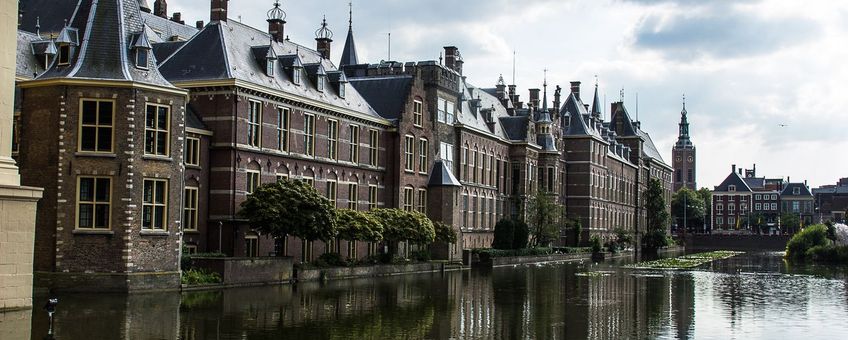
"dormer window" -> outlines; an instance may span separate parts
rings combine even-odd
[[[292,79],[293,83],[297,85],[301,85],[302,69],[298,67],[294,67],[292,71],[293,74]]]
[[[63,44],[58,47],[58,63],[60,66],[69,65],[70,63],[71,46],[66,44]]]
[[[343,83],[339,83],[339,89],[338,94],[340,98],[345,98],[346,87],[345,83],[341,82]]]
[[[323,92],[325,87],[325,76],[319,76],[321,75],[317,76],[317,83],[316,81],[318,91]]]
[[[728,187],[728,191],[731,192],[736,192],[736,186],[734,185],[729,185]]]
[[[266,64],[266,75],[270,77],[273,77],[274,75],[275,66],[274,61],[273,59],[267,59]]]
[[[147,69],[148,68],[149,56],[149,50],[141,48],[140,48],[136,50],[136,56],[135,61],[136,67],[143,69]]]

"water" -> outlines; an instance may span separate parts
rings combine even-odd
[[[56,339],[348,339],[679,339],[848,339],[848,269],[842,267],[788,266],[777,253],[749,254],[716,262],[694,271],[670,272],[621,269],[627,259],[602,264],[574,263],[520,266],[468,271],[318,283],[180,294],[170,293],[135,295],[62,295],[54,326]],[[32,339],[43,339],[49,326],[44,311],[33,310]],[[602,275],[582,275],[588,271],[604,271]]]

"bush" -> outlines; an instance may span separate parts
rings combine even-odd
[[[447,244],[455,244],[457,241],[457,234],[453,227],[444,223],[440,222],[434,222],[433,224],[435,231],[435,241]]]
[[[806,251],[805,255],[807,259],[818,262],[843,263],[848,263],[848,246],[841,246],[829,245],[825,246],[819,245],[811,248]]]
[[[804,260],[807,256],[807,252],[812,248],[819,246],[828,246],[831,242],[828,238],[828,229],[823,225],[814,225],[804,229],[793,236],[787,244],[786,249],[786,257],[791,259]]]
[[[491,247],[495,249],[513,249],[513,240],[515,232],[514,229],[514,222],[510,219],[502,219],[496,223],[494,231],[494,238]]]
[[[219,274],[200,269],[189,269],[182,272],[181,283],[187,285],[192,285],[211,284],[220,283],[222,280]]]
[[[342,259],[341,255],[337,253],[327,253],[320,255],[317,261],[313,264],[320,267],[339,267],[346,266],[349,264]]]
[[[590,238],[590,242],[592,253],[595,254],[599,253],[603,250],[600,238],[596,235],[594,235]]]
[[[527,248],[529,236],[529,228],[527,224],[523,221],[517,220],[513,220],[513,228],[514,232],[513,237],[513,244],[512,249],[523,249]]]
[[[492,258],[497,257],[530,256],[547,255],[553,253],[553,248],[525,248],[523,249],[511,249],[507,250],[495,249],[472,249],[472,253],[480,255],[482,257],[488,257]]]
[[[411,253],[411,254],[410,258],[417,262],[428,262],[431,260],[431,256],[429,251],[427,250],[419,250]]]
[[[648,232],[643,235],[642,241],[642,245],[643,249],[650,250],[656,250],[660,248],[666,247],[672,244],[669,238],[666,234],[664,230],[654,230]]]

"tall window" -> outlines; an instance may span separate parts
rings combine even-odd
[[[418,171],[423,174],[426,174],[428,170],[428,140],[423,138],[422,137],[419,141],[418,151],[419,155],[419,164]]]
[[[405,146],[404,150],[405,158],[405,170],[410,172],[414,170],[414,150],[415,146],[414,137],[410,135],[406,135],[404,139],[405,141]]]
[[[327,183],[327,196],[328,200],[332,203],[334,207],[337,205],[337,182],[328,180]]]
[[[693,182],[693,169],[688,169],[687,172],[687,182]]]
[[[293,75],[292,80],[294,84],[299,85],[301,82],[302,72],[300,67],[293,67],[292,74],[293,72]]]
[[[442,159],[450,171],[453,172],[453,146],[454,145],[442,142],[440,145],[440,154]]]
[[[351,162],[356,163],[360,162],[359,161],[359,126],[355,125],[350,125],[349,128],[350,141],[349,139],[350,147],[349,158]]]
[[[19,152],[20,134],[20,112],[15,111],[14,116],[12,134],[12,152],[15,153]]]
[[[256,101],[249,101],[248,124],[248,144],[253,147],[261,147],[261,103]]]
[[[77,223],[77,229],[110,229],[111,201],[111,179],[107,177],[79,177],[78,182]]]
[[[255,171],[247,170],[246,173],[246,193],[251,194],[259,187],[260,183],[260,171]]]
[[[370,210],[377,209],[378,207],[378,186],[376,185],[369,185],[368,192],[369,211]]]
[[[402,206],[404,211],[413,211],[414,189],[415,188],[409,187],[404,187],[403,192],[403,204]]]
[[[245,257],[258,257],[258,235],[252,233],[248,233],[250,234],[245,235]]]
[[[289,138],[290,116],[290,110],[287,108],[278,108],[278,122],[277,126],[278,140],[278,150],[283,151],[289,151]]]
[[[315,140],[315,116],[310,114],[304,114],[304,142],[305,154],[309,156],[314,156]]]
[[[79,151],[86,152],[96,152],[111,153],[113,150],[112,146],[113,142],[113,132],[114,102],[110,100],[89,100],[85,99],[81,101],[81,113],[79,139]]]
[[[198,226],[198,188],[194,187],[186,187],[184,193],[184,213],[183,226],[185,230],[192,231],[196,231]]]
[[[454,120],[454,103],[442,98],[438,98],[437,104],[438,106],[438,111],[437,120],[443,123],[452,124]]]
[[[478,151],[475,149],[471,154],[471,167],[472,175],[471,180],[473,183],[477,183],[477,176],[478,174],[477,169]]]
[[[416,211],[426,214],[427,210],[427,190],[425,189],[418,189],[418,195]]]
[[[70,64],[70,59],[71,49],[70,45],[64,44],[63,44],[59,46],[58,53],[58,64],[59,66],[68,65]]]
[[[355,210],[359,209],[358,208],[358,185],[354,183],[349,183],[348,186],[348,209]]]
[[[379,138],[378,131],[374,130],[369,130],[369,143],[368,147],[369,151],[369,164],[373,166],[378,166],[378,156]]]
[[[145,179],[143,187],[142,229],[147,230],[166,230],[167,206],[167,192],[168,184],[166,180],[152,179]]]
[[[338,157],[338,138],[339,132],[338,125],[338,121],[334,120],[328,120],[328,157],[337,161]]]
[[[417,126],[421,126],[423,121],[423,102],[416,100],[413,105],[413,112],[414,118],[413,123]]]
[[[185,162],[187,165],[198,166],[200,165],[200,138],[188,137],[187,136],[186,141]]]
[[[136,58],[135,63],[138,68],[147,69],[148,69],[149,54],[150,50],[143,48],[138,48],[140,49],[136,49]]]

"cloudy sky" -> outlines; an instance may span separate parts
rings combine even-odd
[[[516,81],[525,99],[527,88],[541,87],[544,69],[548,69],[549,84],[567,88],[570,80],[584,81],[583,91],[590,91],[596,74],[608,102],[619,98],[622,87],[630,113],[637,111],[643,127],[652,135],[667,162],[671,161],[671,147],[676,139],[682,95],[686,94],[692,137],[698,152],[698,186],[717,186],[730,171],[731,163],[747,168],[757,163],[758,174],[770,177],[791,177],[792,181],[809,180],[811,186],[834,183],[839,177],[848,177],[848,140],[844,137],[848,121],[848,90],[848,2],[824,0],[583,0],[566,1],[560,0],[354,0],[354,31],[360,59],[372,63],[389,58],[387,33],[391,32],[391,59],[399,61],[437,60],[444,45],[458,45],[465,60],[465,75],[476,86],[492,87],[501,73],[511,82],[514,50],[517,56]],[[286,32],[294,42],[311,45],[323,14],[335,33],[333,60],[337,62],[347,33],[348,0],[282,1],[287,17]],[[229,17],[260,28],[267,28],[266,13],[272,6],[272,0],[232,0]],[[185,21],[208,20],[209,0],[168,0],[169,12],[180,11]]]

